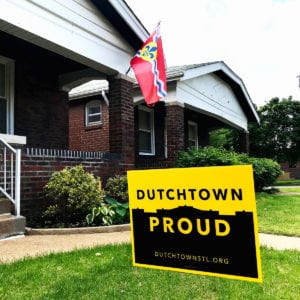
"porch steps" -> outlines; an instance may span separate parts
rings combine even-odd
[[[4,198],[0,198],[0,240],[3,239],[13,236],[19,235],[23,235],[25,232],[25,217],[21,216],[17,217],[17,216],[11,214],[12,210],[12,206],[10,201],[9,200]]]

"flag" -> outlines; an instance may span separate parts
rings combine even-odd
[[[162,41],[160,33],[160,24],[158,24],[154,32],[149,37],[145,42],[141,48],[131,60],[130,63],[132,69],[138,82],[143,95],[148,106],[149,105],[153,105],[161,99],[161,98],[166,96],[166,74],[164,56],[163,52]]]

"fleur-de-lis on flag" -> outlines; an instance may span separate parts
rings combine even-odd
[[[166,96],[166,77],[165,64],[162,43],[160,32],[160,23],[158,25],[153,33],[145,42],[141,48],[131,60],[130,65],[134,72],[136,78],[138,82],[145,100],[148,105],[153,105],[157,102],[162,98]]]

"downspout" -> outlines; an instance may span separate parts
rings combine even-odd
[[[104,90],[102,90],[101,93],[104,100],[108,107],[109,107],[109,101],[106,95]]]

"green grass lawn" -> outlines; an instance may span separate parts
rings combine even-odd
[[[68,299],[111,300],[120,299],[141,300],[154,299],[161,300],[168,299],[183,300],[187,299],[224,300],[274,300],[299,299],[300,281],[300,252],[293,250],[278,251],[261,247],[263,283],[258,283],[208,276],[133,267],[132,263],[131,244],[113,245],[59,254],[53,254],[33,259],[27,258],[23,260],[9,264],[0,264],[0,300],[55,299],[63,300]],[[288,195],[260,193],[256,195],[259,227],[259,232],[270,232],[278,234],[294,235],[299,236],[300,220],[300,200],[299,195]]]
[[[300,193],[300,188],[298,187],[289,187],[285,188],[281,187],[279,189],[280,192],[296,193]]]
[[[300,185],[300,179],[288,179],[286,180],[278,180],[275,184],[276,186],[285,185]]]
[[[258,283],[222,278],[134,267],[132,265],[131,248],[129,244],[114,246],[107,246],[61,254],[54,254],[34,259],[28,259],[10,264],[0,265],[0,299],[4,300],[27,299],[106,299],[112,300],[117,299],[156,299],[160,300],[181,299],[233,299],[257,300],[272,299],[299,299],[300,257],[300,252],[288,250],[284,251],[278,251],[262,248],[262,259],[263,283]]]
[[[258,221],[259,232],[278,234],[288,235],[295,236],[300,236],[300,195],[276,194],[258,193],[256,196],[257,209]]]

